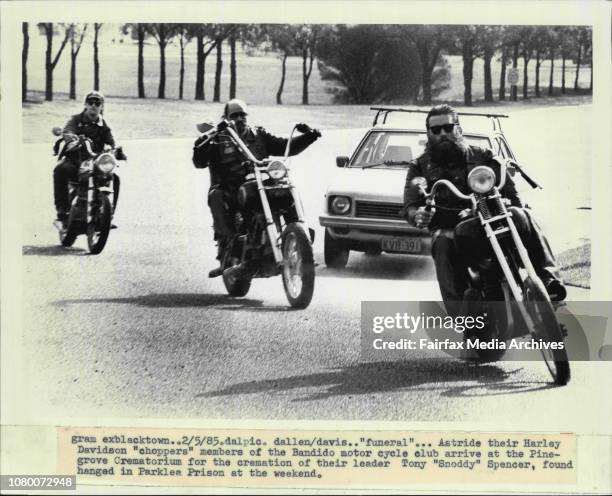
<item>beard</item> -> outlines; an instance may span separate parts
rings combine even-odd
[[[432,161],[438,164],[445,165],[456,162],[461,162],[464,158],[465,152],[467,148],[467,143],[463,137],[456,137],[454,140],[442,139],[435,144],[428,140],[426,147],[426,151],[430,154]]]

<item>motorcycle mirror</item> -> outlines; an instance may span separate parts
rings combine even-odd
[[[197,130],[201,133],[205,133],[209,131],[214,127],[212,124],[205,122],[197,124],[196,125]]]
[[[425,189],[427,188],[427,181],[424,177],[418,176],[414,178],[413,178],[411,182],[412,186],[419,187]]]
[[[52,128],[52,134],[56,136],[61,136],[62,134],[62,129],[63,128],[56,126]]]

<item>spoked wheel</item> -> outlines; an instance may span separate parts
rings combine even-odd
[[[111,206],[109,198],[105,195],[102,195],[101,200],[98,206],[95,210],[91,221],[87,226],[87,237],[88,247],[91,254],[99,254],[105,246],[109,235],[111,223]]]
[[[533,325],[530,331],[534,339],[543,343],[563,342],[563,335],[552,306],[549,299],[541,285],[529,279],[525,282],[524,303],[527,312],[533,321]],[[542,349],[541,352],[547,367],[556,385],[565,385],[569,382],[570,376],[570,370],[568,356],[565,347],[562,349]]]
[[[282,247],[283,259],[284,260],[282,275],[283,283],[286,295],[289,302],[292,307],[302,309],[307,307],[310,303],[313,295],[315,272],[313,252],[311,243],[306,233],[296,223],[290,223],[283,233]]]
[[[505,342],[508,337],[508,316],[500,301],[491,302],[491,305],[487,304],[490,300],[483,300],[483,295],[477,289],[472,289],[464,295],[466,301],[464,307],[466,315],[472,316],[475,318],[486,314],[486,322],[484,328],[477,330],[473,329],[464,331],[464,340],[471,339],[478,339],[482,342]],[[490,349],[486,347],[476,347],[474,350],[478,362],[485,363],[498,361],[505,354],[505,349],[495,346]]]
[[[225,250],[222,262],[222,267],[224,270],[222,277],[227,291],[230,296],[241,297],[246,295],[250,289],[251,283],[251,277],[247,275],[242,274],[238,271],[225,271],[228,269],[239,264],[241,259],[232,253],[234,249],[234,241],[232,240]]]

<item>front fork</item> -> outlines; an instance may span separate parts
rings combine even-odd
[[[276,264],[283,264],[283,256],[281,248],[281,236],[274,221],[261,175],[256,169],[255,176],[258,190],[266,221],[266,229]],[[304,216],[302,203],[295,187],[290,184],[290,189],[293,199],[296,211],[298,222],[304,223]]]
[[[521,314],[528,329],[533,329],[533,320],[524,303],[524,299],[523,282],[528,278],[541,286],[541,282],[535,270],[513,220],[511,211],[510,213],[501,201],[501,213],[486,220],[480,211],[478,213],[481,222],[507,282],[509,289],[518,305]],[[518,269],[518,282],[509,265],[498,239],[498,236],[509,232],[518,254],[526,275],[521,274],[520,266]],[[506,220],[506,226],[495,230],[491,227],[491,222]],[[510,295],[506,295],[506,300],[508,304],[507,297]],[[507,314],[511,316],[511,311]],[[542,288],[545,295],[546,291]]]

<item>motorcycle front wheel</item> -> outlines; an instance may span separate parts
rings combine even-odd
[[[239,297],[245,296],[250,289],[251,283],[251,276],[242,274],[240,271],[225,271],[228,269],[240,263],[240,258],[233,255],[234,247],[234,243],[232,240],[227,247],[223,256],[222,267],[224,270],[222,277],[226,290],[230,296]]]
[[[524,298],[524,303],[527,311],[533,321],[533,327],[529,330],[534,339],[543,343],[564,342],[562,332],[555,314],[554,309],[543,289],[542,285],[528,278],[525,283]],[[547,367],[556,385],[566,385],[570,379],[570,372],[569,361],[566,349],[541,349],[542,356]]]
[[[99,254],[105,246],[109,235],[111,223],[111,206],[109,198],[105,195],[103,195],[96,209],[94,210],[91,222],[87,226],[87,237],[88,247],[91,254]]]
[[[59,239],[62,246],[67,247],[71,247],[74,243],[78,235],[78,231],[76,227],[75,214],[74,205],[69,214],[68,219],[66,223],[66,229],[59,230]]]
[[[314,290],[315,269],[313,252],[309,237],[303,229],[295,223],[290,223],[283,232],[282,239],[283,268],[282,273],[283,284],[286,296],[292,308],[302,309],[307,307],[311,302]]]

